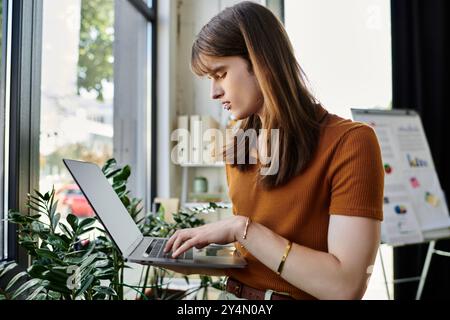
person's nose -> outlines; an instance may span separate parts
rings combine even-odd
[[[211,83],[211,91],[210,95],[213,100],[216,100],[221,98],[224,94],[224,92],[220,85],[219,86],[215,80],[212,80]]]

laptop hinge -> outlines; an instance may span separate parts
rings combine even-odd
[[[134,251],[141,242],[143,239],[144,237],[141,233],[138,238],[131,244],[123,254],[124,259],[127,259]]]

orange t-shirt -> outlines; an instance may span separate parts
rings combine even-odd
[[[233,207],[233,213],[251,217],[252,221],[262,224],[277,234],[298,244],[319,251],[328,252],[327,241],[330,214],[365,217],[383,221],[383,204],[384,172],[379,144],[373,129],[365,124],[344,119],[329,113],[319,105],[319,119],[323,118],[317,149],[309,164],[301,174],[292,178],[286,185],[270,190],[265,190],[255,183],[258,174],[257,165],[253,165],[251,169],[243,173],[227,164],[226,168],[229,194]],[[240,254],[247,259],[248,265],[245,269],[227,269],[227,275],[255,288],[288,293],[296,299],[314,299],[314,297],[290,284],[255,258],[237,242],[236,247]]]

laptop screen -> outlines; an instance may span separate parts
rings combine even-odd
[[[87,199],[102,223],[122,253],[127,255],[127,250],[142,234],[133,220],[125,207],[109,182],[101,170],[96,164],[85,162],[64,159],[63,161],[69,170],[69,171]]]

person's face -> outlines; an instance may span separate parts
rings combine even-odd
[[[211,98],[215,100],[220,100],[222,107],[230,112],[236,120],[242,120],[254,114],[261,114],[263,106],[263,98],[261,90],[255,75],[249,72],[247,62],[243,58],[236,56],[230,57],[203,57],[203,61],[208,65],[209,69],[214,71],[207,76],[211,81]]]

